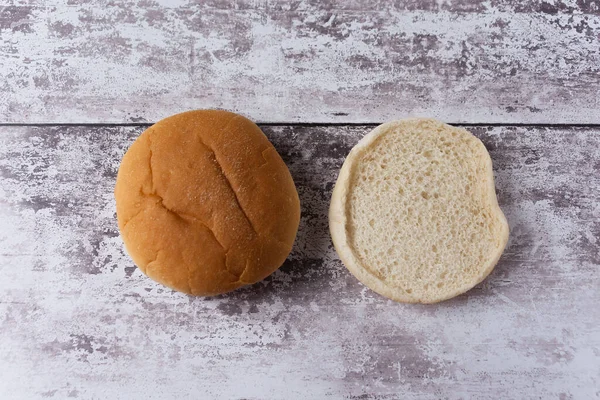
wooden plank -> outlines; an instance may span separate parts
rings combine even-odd
[[[0,123],[109,123],[152,122],[174,113],[194,108],[224,108],[245,114],[255,121],[269,122],[378,122],[408,115],[425,115],[456,123],[599,123],[600,61],[600,7],[597,1],[549,1],[523,2],[512,0],[409,1],[397,2],[356,0],[351,2],[213,1],[108,2],[97,0],[48,4],[39,0],[21,0],[0,8]]]
[[[588,128],[479,127],[472,129],[492,152],[500,202],[512,229],[509,246],[491,277],[467,294],[435,306],[403,305],[388,301],[362,286],[341,264],[328,237],[327,211],[332,187],[346,153],[372,127],[268,126],[263,129],[286,160],[299,189],[303,211],[299,234],[292,255],[282,268],[262,283],[219,297],[203,299],[170,292],[142,275],[125,253],[117,230],[112,191],[120,158],[144,127],[4,127],[0,128],[0,393],[2,398],[74,397],[87,398],[353,398],[370,399],[475,398],[597,398],[600,373],[599,272],[600,262],[600,130]]]

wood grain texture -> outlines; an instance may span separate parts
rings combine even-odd
[[[489,278],[464,296],[433,306],[395,304],[364,288],[341,264],[330,242],[326,216],[332,187],[346,153],[371,127],[301,127],[271,126],[263,128],[288,164],[299,190],[303,211],[299,234],[292,255],[280,270],[265,281],[222,297],[194,298],[167,290],[145,277],[126,256],[117,230],[112,192],[120,157],[144,127],[4,127],[0,128],[0,398],[79,398],[83,399],[192,398],[304,399],[311,398],[397,399],[492,399],[509,398],[591,399],[600,397],[600,291],[600,129],[584,128],[471,128],[492,153],[500,204],[511,226],[511,240],[498,266]]]
[[[494,123],[600,123],[600,3],[596,0],[559,0],[524,2],[513,0],[404,1],[398,2],[356,0],[347,2],[293,1],[134,1],[112,2],[88,0],[82,2],[21,0],[0,8],[0,123],[109,123],[151,122],[190,108],[226,108],[263,122],[378,122],[409,115],[434,116],[447,122]]]

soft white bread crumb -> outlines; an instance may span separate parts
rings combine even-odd
[[[383,124],[364,137],[352,150],[342,168],[332,196],[329,219],[333,241],[340,257],[348,269],[362,282],[375,291],[396,301],[407,302],[433,303],[453,297],[465,292],[483,280],[493,269],[504,249],[508,239],[508,224],[498,205],[494,185],[491,159],[482,142],[469,132],[431,119],[409,119]]]

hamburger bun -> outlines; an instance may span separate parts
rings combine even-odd
[[[482,281],[492,270],[499,259],[507,243],[509,231],[507,222],[498,204],[495,191],[491,159],[483,143],[469,132],[431,119],[408,119],[380,125],[362,139],[352,150],[343,165],[333,192],[329,215],[330,229],[334,245],[345,266],[364,284],[378,293],[395,301],[414,303],[435,303],[464,293]]]
[[[200,110],[182,113],[163,119],[143,132],[124,155],[118,173],[115,190],[118,225],[126,248],[134,262],[147,276],[171,288],[192,295],[207,296],[221,294],[264,279],[281,266],[291,250],[299,226],[300,210],[298,194],[288,169],[278,153],[257,125],[242,116],[230,112],[213,110]]]

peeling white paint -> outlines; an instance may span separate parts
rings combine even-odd
[[[401,305],[385,299],[362,286],[339,262],[328,235],[327,214],[330,192],[345,154],[372,127],[272,127],[263,128],[288,164],[299,190],[303,211],[297,243],[285,266],[263,282],[227,295],[207,299],[193,298],[167,290],[144,276],[130,261],[117,234],[112,191],[120,157],[143,127],[0,127],[0,272],[0,398],[257,398],[294,399],[319,398],[411,399],[432,398],[593,398],[598,396],[600,371],[599,250],[593,239],[600,233],[598,178],[596,161],[600,159],[600,131],[592,128],[473,128],[490,150],[494,163],[500,203],[512,228],[511,241],[497,268],[483,283],[461,297],[436,305]]]
[[[597,110],[600,87],[600,16],[586,5],[563,4],[573,12],[544,13],[534,8],[539,4],[525,6],[509,2],[441,4],[429,9],[408,2],[408,10],[377,3],[358,2],[353,6],[302,3],[289,10],[290,5],[268,2],[215,3],[212,7],[185,0],[163,7],[159,5],[111,4],[95,0],[83,4],[50,6],[38,1],[4,12],[0,31],[1,77],[0,120],[11,123],[110,122],[154,121],[186,109],[220,107],[234,110],[262,122],[379,122],[407,115],[428,115],[450,122],[493,123],[599,123]]]

